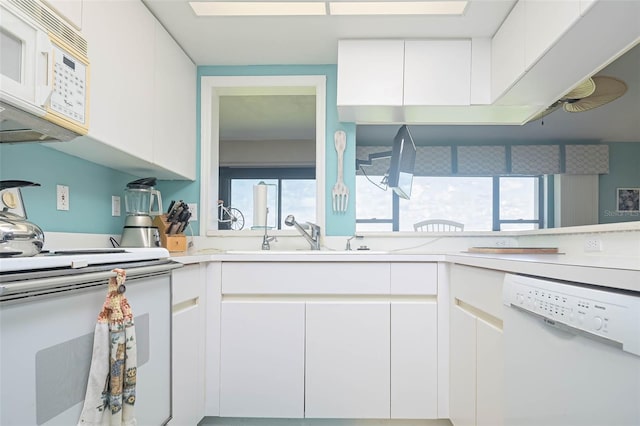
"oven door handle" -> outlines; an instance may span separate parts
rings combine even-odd
[[[23,293],[23,297],[32,294],[41,294],[44,292],[56,292],[99,285],[107,285],[109,278],[113,277],[117,274],[111,271],[105,271],[103,272],[95,272],[84,274],[78,274],[54,277],[38,278],[0,285],[0,302],[4,301],[6,297],[18,293]],[[124,268],[127,274],[127,280],[168,273],[174,269],[182,267],[182,264],[175,262],[169,262],[160,265],[144,266],[128,269]],[[46,271],[41,274],[46,277]]]

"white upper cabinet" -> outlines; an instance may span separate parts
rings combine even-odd
[[[518,1],[514,7],[492,39],[491,46],[491,87],[492,99],[495,100],[509,88],[525,71],[525,38],[523,30],[525,22],[525,7],[523,1]]]
[[[90,93],[90,121],[89,136],[110,146],[141,159],[147,159],[151,156],[153,135],[154,51],[155,19],[140,1],[125,0],[115,2],[87,1],[84,5],[84,28],[83,33],[87,41],[91,66]]]
[[[471,40],[406,40],[405,44],[404,67],[404,105],[469,105],[471,89]]]
[[[338,70],[337,105],[342,106],[470,105],[471,65],[471,40],[415,40],[407,41],[395,40],[340,40],[338,48]]]
[[[363,105],[372,106],[388,105],[402,106],[403,100],[404,40],[339,40],[338,48],[337,105]]]
[[[525,24],[524,28],[525,40],[525,68],[528,69],[552,46],[580,17],[580,0],[574,0],[553,1],[545,0],[527,0],[524,2],[525,8]]]
[[[153,162],[164,168],[171,170],[189,179],[195,179],[196,145],[195,136],[196,94],[196,67],[172,38],[157,21],[155,27],[155,41],[154,92],[153,115],[155,124],[153,128]]]
[[[89,134],[69,142],[47,144],[52,148],[136,176],[154,176],[160,179],[179,179],[194,180],[196,167],[195,108],[196,75],[195,66],[182,50],[140,0],[121,0],[112,2],[83,0],[82,9],[82,32],[87,41],[91,69],[89,89]]]

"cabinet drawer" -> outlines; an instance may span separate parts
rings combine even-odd
[[[480,268],[457,265],[454,265],[451,270],[451,295],[454,299],[458,299],[474,307],[501,320],[503,308],[502,301],[502,287],[505,274],[504,272]]]
[[[391,283],[391,295],[437,295],[437,263],[390,263]]]
[[[379,294],[390,294],[390,265],[386,263],[345,263],[299,262],[269,262],[259,263],[231,262],[222,264],[222,294]]]
[[[187,265],[172,272],[172,302],[174,305],[190,299],[195,299],[201,296],[201,284],[202,282],[200,264],[195,264],[193,265]]]

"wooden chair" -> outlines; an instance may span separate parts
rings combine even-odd
[[[431,232],[458,232],[464,230],[464,224],[455,221],[434,219],[432,220],[424,220],[414,224],[414,231]]]

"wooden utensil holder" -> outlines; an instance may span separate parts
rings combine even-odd
[[[160,238],[161,246],[165,248],[170,252],[183,252],[187,250],[187,241],[186,237],[183,233],[167,235],[167,233],[169,226],[169,222],[167,222],[167,215],[163,214],[155,217],[153,223],[158,229]]]

